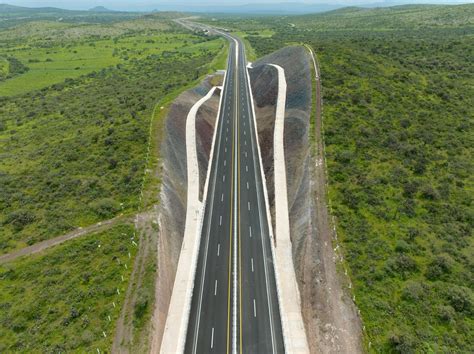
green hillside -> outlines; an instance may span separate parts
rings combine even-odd
[[[329,192],[337,222],[338,234],[354,286],[353,291],[365,329],[365,344],[368,351],[376,353],[384,352],[415,353],[427,352],[464,353],[474,347],[474,207],[474,134],[472,118],[474,114],[474,5],[456,6],[410,6],[376,9],[348,8],[325,14],[274,18],[238,19],[220,19],[212,23],[246,32],[248,41],[260,57],[290,43],[308,43],[315,49],[321,65],[324,103],[323,116],[329,179]],[[260,35],[273,30],[273,36]]]

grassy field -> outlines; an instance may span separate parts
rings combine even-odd
[[[4,252],[55,236],[77,227],[91,224],[118,214],[136,211],[145,164],[150,121],[155,105],[169,95],[182,89],[222,63],[225,53],[224,40],[189,34],[170,25],[166,32],[153,30],[153,35],[144,35],[141,30],[114,38],[92,41],[88,34],[81,43],[73,42],[69,48],[58,45],[58,39],[52,36],[50,48],[30,48],[15,53],[32,68],[26,73],[0,83],[0,87],[17,83],[17,90],[29,92],[9,97],[0,97],[0,189],[0,222],[2,226],[0,234],[0,249]],[[49,85],[39,90],[32,90],[26,76],[43,66]],[[77,59],[84,64],[83,70],[92,71],[76,78],[65,78],[53,68],[63,66],[74,73]],[[32,56],[41,62],[27,63]],[[125,27],[142,28],[129,24]]]
[[[38,43],[34,38],[28,37],[26,43],[11,41],[9,46],[0,49],[0,55],[14,57],[30,69],[23,74],[0,83],[0,96],[12,96],[43,88],[62,81],[67,78],[71,79],[112,66],[146,58],[147,56],[160,54],[166,51],[181,49],[185,52],[194,52],[194,39],[190,38],[188,34],[159,32],[148,34],[137,33],[125,34],[109,39],[104,39],[92,37],[90,27],[96,28],[96,26],[76,27],[69,25],[65,27],[59,27],[63,30],[59,34],[57,24],[52,27],[56,31],[51,31],[51,25],[47,23],[39,23],[36,29],[42,35],[46,34],[53,37],[50,41]],[[77,40],[63,41],[64,31],[72,32],[74,30],[80,31],[81,35]],[[135,28],[128,23],[115,24],[115,28],[120,29]],[[104,28],[101,32],[109,33]],[[60,35],[61,40],[56,38]],[[14,29],[9,31],[15,33]]]
[[[108,351],[111,345],[115,328],[115,322],[119,315],[134,259],[136,248],[131,242],[134,231],[132,225],[119,225],[109,230],[67,243],[56,247],[43,254],[28,257],[0,267],[0,352],[94,352],[98,349],[102,352]]]
[[[385,9],[345,9],[326,14],[279,18],[267,18],[239,20],[219,19],[221,26],[245,32],[248,40],[259,57],[290,43],[309,43],[315,50],[321,63],[324,105],[323,118],[329,176],[329,192],[337,222],[338,234],[354,286],[352,290],[364,324],[366,350],[376,353],[469,352],[474,346],[474,275],[473,271],[474,237],[473,199],[474,173],[473,154],[474,138],[472,126],[474,88],[472,55],[474,39],[474,5],[457,6],[410,6]],[[266,28],[275,32],[270,38],[249,34]]]

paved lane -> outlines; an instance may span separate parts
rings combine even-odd
[[[227,73],[221,105],[213,160],[211,164],[211,170],[203,228],[185,348],[185,353],[284,353],[284,347],[270,243],[254,122],[250,99],[250,93],[246,67],[245,49],[240,40],[225,33],[220,33],[229,39],[230,44]]]

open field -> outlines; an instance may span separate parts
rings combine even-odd
[[[474,179],[473,151],[474,139],[472,126],[474,87],[472,58],[474,38],[474,5],[457,6],[412,6],[383,9],[347,9],[325,14],[280,18],[238,19],[222,18],[216,21],[220,26],[248,33],[247,39],[259,57],[291,43],[308,43],[315,49],[321,65],[324,103],[323,114],[329,181],[329,195],[345,260],[353,285],[352,289],[365,329],[365,346],[369,352],[468,352],[474,345],[474,275],[473,271],[474,235],[473,203]],[[274,35],[268,38],[250,34],[263,28],[275,31]]]
[[[0,96],[12,96],[43,88],[62,81],[67,78],[72,79],[108,67],[143,59],[151,55],[158,55],[164,52],[180,49],[184,52],[192,52],[196,49],[192,46],[200,40],[183,33],[163,32],[170,29],[170,25],[165,21],[139,20],[118,23],[110,27],[103,25],[84,25],[60,24],[53,22],[37,22],[29,23],[30,28],[16,27],[0,33],[0,37],[8,43],[0,47],[0,58],[13,57],[29,69],[26,72],[0,83]],[[4,65],[0,65],[0,73],[5,70]],[[3,59],[0,63],[7,60]]]
[[[115,322],[119,315],[137,247],[130,242],[134,232],[133,226],[124,224],[56,247],[46,252],[0,266],[0,348],[0,352],[96,352],[97,347],[101,352],[109,351],[115,328]]]
[[[145,165],[150,119],[156,103],[172,93],[178,91],[222,63],[224,40],[193,35],[176,29],[147,36],[141,34],[96,41],[95,48],[84,38],[85,43],[73,43],[72,47],[30,48],[16,53],[20,58],[36,57],[40,63],[28,63],[32,68],[26,73],[0,83],[0,91],[7,84],[21,91],[30,92],[10,97],[0,97],[0,157],[0,183],[2,190],[0,198],[0,221],[2,228],[0,235],[0,248],[5,252],[56,236],[79,226],[85,226],[124,213],[137,210],[139,193]],[[87,75],[64,79],[64,73],[52,68],[63,67],[75,73],[76,58],[81,58]],[[44,73],[49,77],[40,85],[50,85],[38,90],[30,91],[30,71],[34,76]],[[107,56],[110,60],[118,63],[111,66]]]

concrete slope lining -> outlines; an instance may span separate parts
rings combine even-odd
[[[308,345],[301,311],[300,300],[300,296],[297,284],[291,249],[292,250],[290,234],[286,170],[284,147],[284,129],[286,98],[287,88],[284,69],[280,65],[269,64],[278,71],[278,90],[274,134],[274,175],[275,192],[275,219],[276,247],[275,262],[276,272],[279,276],[280,303],[286,351],[289,353],[309,353],[309,349]]]
[[[202,204],[199,200],[199,174],[196,145],[196,139],[195,122],[196,114],[199,109],[207,100],[211,98],[214,92],[217,87],[213,87],[210,91],[193,106],[188,114],[186,122],[186,142],[187,168],[187,206],[185,230],[181,251],[166,322],[161,347],[161,353],[179,353],[183,352],[193,287],[194,277],[201,232],[200,228],[202,215]]]

